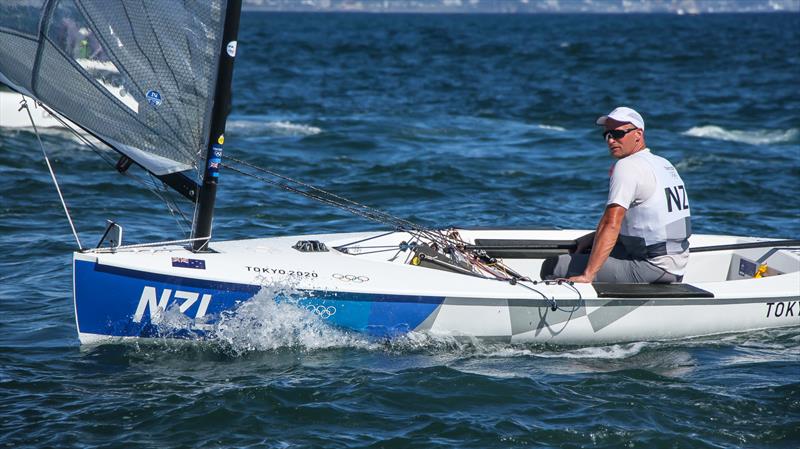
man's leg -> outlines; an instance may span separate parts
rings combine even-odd
[[[659,268],[644,260],[619,259],[610,257],[596,275],[595,282],[622,283],[671,283],[681,281],[678,277]]]
[[[548,257],[543,263],[540,274],[542,279],[553,279],[564,278],[577,275],[582,274],[588,264],[589,254],[581,253],[565,254],[558,256]]]
[[[596,232],[592,232],[575,240],[578,248],[583,250],[577,252],[558,256],[552,256],[545,259],[540,271],[540,277],[542,280],[564,278],[583,274],[588,262],[592,242]],[[610,258],[623,259],[629,259],[630,257],[621,242],[618,241],[615,245],[610,254]]]
[[[619,259],[610,256],[596,275],[595,282],[624,283],[665,283],[680,282],[679,278],[643,260]],[[556,279],[579,275],[583,273],[588,263],[589,254],[566,254],[546,259],[542,266],[541,279]]]

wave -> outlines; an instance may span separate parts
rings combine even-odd
[[[650,344],[646,342],[635,342],[624,344],[615,344],[603,346],[592,346],[576,348],[565,348],[561,350],[529,349],[510,346],[498,348],[487,355],[491,357],[536,357],[556,359],[602,359],[606,360],[617,359],[624,359],[632,357],[638,354]]]
[[[562,132],[567,130],[565,128],[559,126],[551,125],[539,124],[537,127],[540,129],[556,131]]]
[[[796,140],[800,132],[797,128],[785,130],[730,130],[714,125],[693,127],[682,133],[683,135],[710,139],[743,143],[754,145],[760,145],[790,142]]]
[[[259,118],[254,116],[246,118],[236,118],[229,120],[226,125],[226,131],[241,135],[252,135],[267,134],[288,137],[301,137],[319,134],[323,132],[321,128],[305,124],[295,123],[283,120],[270,121],[265,118]]]

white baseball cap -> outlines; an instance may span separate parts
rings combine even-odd
[[[606,120],[610,118],[611,119],[619,122],[632,124],[643,131],[646,128],[642,117],[638,112],[631,108],[625,107],[617,107],[608,114],[600,117],[596,120],[596,124],[601,126],[605,125]]]

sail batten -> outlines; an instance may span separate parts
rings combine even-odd
[[[227,0],[207,0],[199,3],[175,0],[4,0],[0,5],[0,78],[12,87],[32,96],[98,137],[154,174],[162,175],[196,168],[207,147]]]

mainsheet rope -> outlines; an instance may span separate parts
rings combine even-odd
[[[261,175],[250,173],[244,170],[225,163],[220,165],[235,172],[300,195],[321,203],[335,207],[369,220],[390,226],[397,230],[422,234],[430,239],[447,245],[456,244],[457,242],[449,238],[440,231],[424,226],[357,202],[307,183],[227,155],[226,159],[256,171],[286,182],[281,182]]]
[[[297,180],[276,172],[227,155],[226,159],[268,175],[308,189],[307,192],[270,179],[255,176],[224,163],[223,166],[244,175],[256,178],[264,182],[281,188],[333,206],[339,207],[368,219],[403,229],[409,228],[427,232],[437,232],[424,226],[357,202],[307,183]]]
[[[451,234],[423,226],[346,198],[336,194],[276,172],[227,155],[227,160],[272,177],[270,178],[257,174],[251,173],[226,163],[220,165],[235,172],[258,180],[285,190],[331,206],[337,207],[353,214],[383,224],[389,225],[397,230],[407,232],[412,235],[412,241],[419,241],[422,236],[439,245],[447,252],[452,252],[452,256],[465,259],[483,273],[483,277],[488,274],[497,279],[524,278],[501,264],[482,262],[478,254],[468,248],[468,244],[460,238],[456,232]],[[341,246],[341,248],[380,236],[376,236]],[[389,248],[359,254],[366,254],[393,250]],[[456,256],[456,251],[463,255]]]

